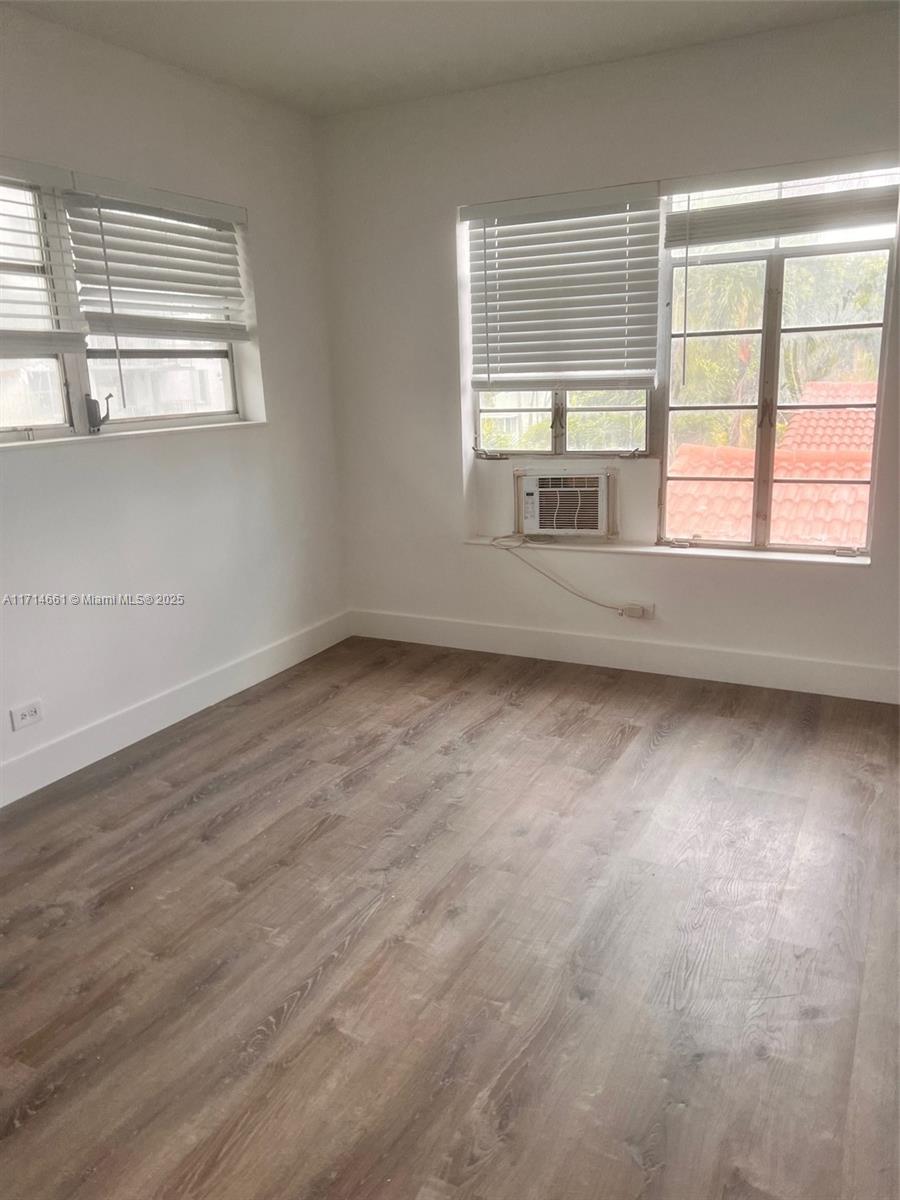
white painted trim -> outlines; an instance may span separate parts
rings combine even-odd
[[[638,203],[653,207],[658,205],[659,191],[655,181],[597,189],[591,189],[558,194],[483,203],[461,207],[459,211],[459,218],[461,222],[483,219],[536,216],[545,219],[552,215],[594,215],[608,211],[612,213],[620,211],[624,203]]]
[[[4,156],[0,156],[0,178],[32,185],[100,195],[104,197],[145,204],[197,216],[203,216],[245,226],[248,220],[247,210],[243,207],[192,196],[188,196],[138,184],[76,172],[71,169]]]
[[[140,702],[6,761],[0,768],[0,807],[129,745],[296,664],[345,639],[352,632],[348,612],[342,612]]]
[[[73,731],[2,764],[1,807],[292,666],[353,635],[616,668],[893,703],[898,703],[898,673],[889,667],[758,653],[725,648],[607,636],[371,610],[345,611],[82,728]]]
[[[354,634],[364,636],[655,673],[859,699],[898,703],[898,672],[890,667],[746,651],[728,648],[558,631],[547,629],[370,610],[351,612],[349,622]]]

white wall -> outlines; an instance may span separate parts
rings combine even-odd
[[[341,635],[342,585],[334,467],[335,449],[323,315],[316,187],[310,124],[296,114],[4,8],[0,73],[0,153],[247,207],[268,425],[110,438],[102,436],[61,445],[27,445],[0,450],[2,592],[175,591],[187,596],[183,609],[0,609],[3,640],[2,700],[4,783],[9,798],[92,760],[284,666]],[[6,714],[10,705],[37,697],[44,700],[44,723],[12,734]]]
[[[456,208],[462,204],[890,150],[897,146],[897,24],[891,15],[868,13],[853,18],[329,119],[321,131],[330,254],[330,321],[334,336],[333,372],[346,491],[348,589],[358,628],[380,634],[880,698],[895,696],[897,651],[897,379],[894,365],[882,446],[873,565],[723,560],[704,555],[542,552],[540,560],[594,595],[656,602],[657,620],[628,622],[567,595],[500,551],[464,544],[473,516],[463,497],[475,495],[469,431],[461,422],[457,337]],[[479,471],[508,469],[479,463]]]

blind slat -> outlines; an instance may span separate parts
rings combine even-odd
[[[209,319],[189,319],[146,314],[100,313],[90,312],[88,316],[88,326],[91,334],[118,334],[122,336],[162,338],[180,340],[221,341],[241,341],[249,339],[249,332],[245,326],[233,322]]]
[[[160,247],[159,251],[143,246],[136,248],[119,246],[112,248],[117,260],[124,264],[138,266],[148,266],[168,264],[178,266],[182,269],[201,271],[205,273],[237,275],[230,257],[219,255],[213,255],[193,249],[186,248],[173,255],[170,250]],[[79,245],[79,255],[88,261],[104,263],[104,249],[98,238],[96,245]],[[107,255],[112,247],[107,239]]]
[[[3,328],[0,332],[0,358],[38,357],[53,356],[64,353],[82,351],[85,343],[84,334],[57,330],[40,331],[32,330],[17,330]]]
[[[623,291],[627,294],[640,285],[656,294],[656,284],[657,272],[650,268],[644,269],[619,270],[618,266],[604,273],[561,271],[556,277],[551,273],[530,277],[519,275],[505,277],[502,281],[489,278],[487,284],[480,282],[473,285],[473,293],[501,299],[509,295],[535,295],[542,291],[570,292],[576,288],[593,289],[599,294],[611,294],[617,290]]]

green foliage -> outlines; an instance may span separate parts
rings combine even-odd
[[[883,315],[887,260],[887,251],[864,251],[856,253],[830,254],[790,259],[786,261],[782,321],[783,327],[833,325],[881,320]],[[782,404],[802,403],[806,383],[813,381],[853,382],[876,381],[881,337],[880,330],[831,331],[782,335],[779,395]]]
[[[760,329],[762,324],[765,264],[762,260],[757,261],[690,265],[688,269],[687,331],[724,331],[738,329]],[[678,267],[673,274],[673,304],[672,333],[676,334],[684,330],[684,267]]]
[[[645,450],[646,420],[644,411],[620,412],[575,411],[570,409],[567,416],[567,449],[579,451],[618,451]]]
[[[522,450],[545,451],[551,449],[550,414],[541,412],[512,414],[505,416],[498,414],[494,416],[483,412],[481,416],[481,447],[487,450]],[[515,420],[510,420],[508,416],[513,416]]]

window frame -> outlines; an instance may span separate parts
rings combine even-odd
[[[851,557],[871,553],[873,507],[876,488],[876,471],[884,399],[885,367],[889,337],[887,325],[896,270],[897,237],[821,242],[805,246],[777,246],[771,248],[701,253],[675,260],[671,250],[662,252],[660,297],[660,379],[663,391],[660,415],[661,467],[657,545],[675,548]],[[874,405],[836,406],[842,408],[874,408],[875,415],[871,473],[869,481],[866,545],[854,547],[784,544],[769,541],[774,477],[775,434],[782,332],[800,332],[807,327],[782,328],[782,295],[785,263],[788,259],[886,250],[888,254],[882,319],[879,323],[865,322],[809,327],[810,331],[849,328],[881,328],[881,339]],[[672,409],[669,379],[672,337],[673,285],[674,271],[683,261],[688,267],[742,261],[765,262],[758,396],[756,405],[757,433],[754,467],[751,536],[750,542],[675,538],[665,536],[669,454],[669,420]],[[864,481],[849,481],[855,487]]]
[[[35,425],[0,426],[0,445],[14,443],[66,438],[76,435],[73,407],[71,401],[72,389],[69,382],[68,373],[75,365],[66,363],[72,356],[68,354],[37,354],[29,356],[25,355],[0,359],[0,361],[14,362],[29,358],[53,360],[56,364],[62,392],[63,411],[67,421]]]
[[[472,388],[474,421],[474,452],[485,457],[524,457],[588,459],[601,458],[640,458],[653,457],[653,431],[654,415],[658,406],[653,397],[658,390],[651,382],[617,377],[605,380],[525,381]],[[628,412],[635,414],[643,413],[645,418],[645,436],[643,449],[572,450],[566,447],[567,418],[570,411],[574,413]],[[551,413],[551,448],[546,450],[522,449],[491,449],[481,445],[481,415],[526,412],[547,412]],[[593,391],[643,391],[646,397],[644,406],[568,406],[568,392]],[[515,392],[548,391],[551,395],[551,408],[482,408],[480,401],[481,393]]]
[[[87,347],[85,353],[85,367],[89,375],[91,361],[116,361],[117,356],[123,360],[176,360],[180,358],[214,358],[227,361],[227,378],[232,404],[231,408],[189,413],[168,413],[135,417],[111,417],[106,426],[109,430],[132,430],[180,427],[186,424],[204,424],[243,419],[240,410],[237,381],[234,360],[234,343],[224,343],[225,350],[191,349],[189,344],[182,354],[177,348],[155,349],[139,349],[133,348],[112,350]],[[104,402],[98,397],[102,408]]]
[[[10,179],[0,176],[0,185],[32,193],[41,260],[32,262],[0,258],[0,271],[42,278],[46,282],[49,319],[58,323],[58,308],[56,276],[65,272],[64,256],[46,231],[49,219],[47,208],[53,208],[55,198],[47,194],[39,184]],[[60,382],[64,421],[37,425],[0,426],[0,443],[41,440],[75,435],[75,410],[69,376],[77,372],[76,353],[29,353],[6,357],[4,361],[22,361],[31,358],[56,361]]]
[[[0,446],[90,436],[87,399],[91,395],[90,360],[110,357],[176,359],[184,357],[214,357],[227,359],[227,381],[233,407],[199,412],[169,413],[152,416],[111,418],[102,428],[110,432],[136,432],[248,421],[235,358],[236,343],[219,338],[203,339],[199,330],[197,340],[221,341],[224,350],[190,352],[188,340],[183,353],[175,346],[171,349],[97,350],[88,345],[90,334],[86,331],[80,348],[49,354],[8,355],[8,361],[30,358],[54,358],[58,363],[66,422],[37,425],[0,426]],[[32,192],[34,197],[40,230],[41,263],[25,264],[11,260],[11,270],[41,277],[46,279],[51,318],[59,329],[57,279],[61,288],[75,290],[75,263],[73,247],[46,233],[49,226],[66,227],[65,203],[60,189],[69,186],[65,179],[48,178],[38,183],[48,172],[35,163],[32,171],[11,175],[0,171],[0,184]],[[233,221],[242,263],[246,271],[246,248],[243,225]],[[124,185],[117,192],[126,193],[130,190]],[[252,296],[252,288],[247,280],[247,293]]]

